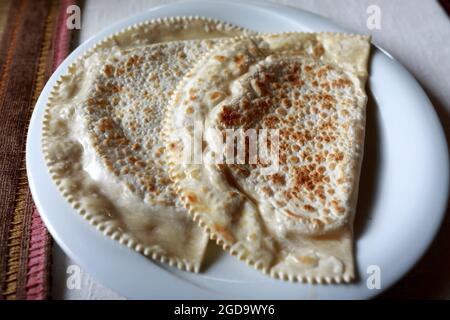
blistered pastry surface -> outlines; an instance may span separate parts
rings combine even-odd
[[[225,23],[201,18],[167,18],[139,24],[116,34],[99,43],[74,62],[57,82],[49,99],[44,118],[42,147],[51,176],[66,199],[89,221],[105,234],[154,259],[191,271],[198,271],[208,239],[199,227],[189,219],[174,193],[162,155],[162,147],[158,134],[170,88],[174,87],[183,74],[199,56],[225,37],[242,34],[243,30]]]
[[[170,172],[191,215],[225,248],[249,263],[275,277],[312,282],[333,282],[350,281],[354,276],[352,241],[352,228],[363,148],[366,98],[364,87],[367,74],[367,63],[370,45],[367,37],[327,33],[322,34],[289,33],[236,39],[211,51],[197,66],[192,69],[174,93],[167,115],[164,128]],[[217,164],[210,160],[217,156],[214,140],[206,135],[203,144],[203,164],[198,164],[183,160],[185,141],[194,140],[194,123],[200,123],[203,128],[232,129],[279,129],[279,168],[271,174],[261,174],[269,164]]]

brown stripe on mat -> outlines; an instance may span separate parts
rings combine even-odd
[[[47,298],[49,293],[48,286],[50,251],[50,238],[36,213],[28,186],[24,157],[26,134],[31,113],[35,103],[54,65],[53,52],[59,44],[54,42],[61,26],[57,29],[55,24],[65,12],[68,1],[48,0],[22,0],[11,2],[8,19],[5,25],[0,48],[0,112],[1,116],[0,135],[0,298],[6,299]],[[30,249],[30,237],[35,237]],[[36,229],[40,232],[36,236]]]

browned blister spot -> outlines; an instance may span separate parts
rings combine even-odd
[[[194,204],[196,203],[198,199],[196,195],[192,193],[190,193],[186,195],[186,197],[189,203]]]
[[[235,63],[239,65],[240,64],[244,63],[245,59],[245,55],[243,54],[239,54],[235,56],[233,60],[234,60]]]
[[[241,121],[241,114],[235,111],[230,107],[224,107],[222,111],[219,116],[220,117],[220,121],[226,126],[233,126],[241,124],[240,119]]]
[[[309,256],[299,256],[298,255],[297,260],[304,264],[312,266],[316,265],[318,262],[317,258],[316,258]]]
[[[106,117],[101,119],[100,120],[98,124],[98,128],[101,132],[105,132],[105,131],[114,129],[115,125],[112,119]]]
[[[214,59],[220,62],[224,62],[226,58],[224,56],[220,55],[216,55],[215,57],[214,55]]]
[[[103,71],[104,73],[107,77],[111,77],[114,73],[114,67],[112,65],[108,64],[107,63],[104,67]]]
[[[274,184],[278,184],[281,185],[285,183],[285,177],[278,173],[275,174],[271,175],[270,174],[269,178]]]
[[[344,78],[340,78],[342,79],[334,80],[331,85],[334,88],[342,88],[351,86],[352,84],[351,80]]]
[[[307,212],[312,212],[316,211],[316,208],[310,205],[307,204],[303,206],[304,210],[309,211]]]
[[[131,148],[133,149],[131,150],[137,151],[141,149],[141,145],[138,143],[134,143]]]

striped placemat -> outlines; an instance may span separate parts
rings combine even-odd
[[[27,180],[25,162],[25,144],[28,125],[35,103],[49,76],[69,52],[72,31],[67,28],[66,21],[69,16],[67,9],[70,5],[74,5],[76,0],[1,0],[0,5],[0,180],[0,299],[46,299],[50,296],[51,239],[33,203]]]

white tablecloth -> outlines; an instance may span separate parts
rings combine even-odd
[[[417,78],[429,95],[445,127],[447,136],[450,137],[450,130],[448,113],[450,112],[450,68],[450,24],[448,16],[438,2],[433,0],[275,0],[271,2],[293,6],[325,16],[341,25],[359,33],[372,34],[374,42],[386,49],[404,65]],[[450,281],[448,277],[433,279],[432,268],[447,273],[450,267],[450,259],[446,257],[443,268],[441,253],[448,254],[450,248],[444,242],[449,243],[450,223],[448,217],[446,223],[431,251],[413,272],[393,290],[387,296],[405,297],[405,290],[418,292],[406,296],[425,297],[450,298]],[[82,8],[82,26],[79,39],[80,43],[101,30],[118,21],[158,5],[176,1],[152,0],[87,0]],[[122,299],[119,295],[99,284],[83,271],[80,289],[67,289],[67,267],[76,263],[72,261],[55,245],[54,252],[53,281],[53,297],[57,299]],[[367,25],[367,8],[371,5],[377,5],[381,10],[381,29],[368,30]]]

